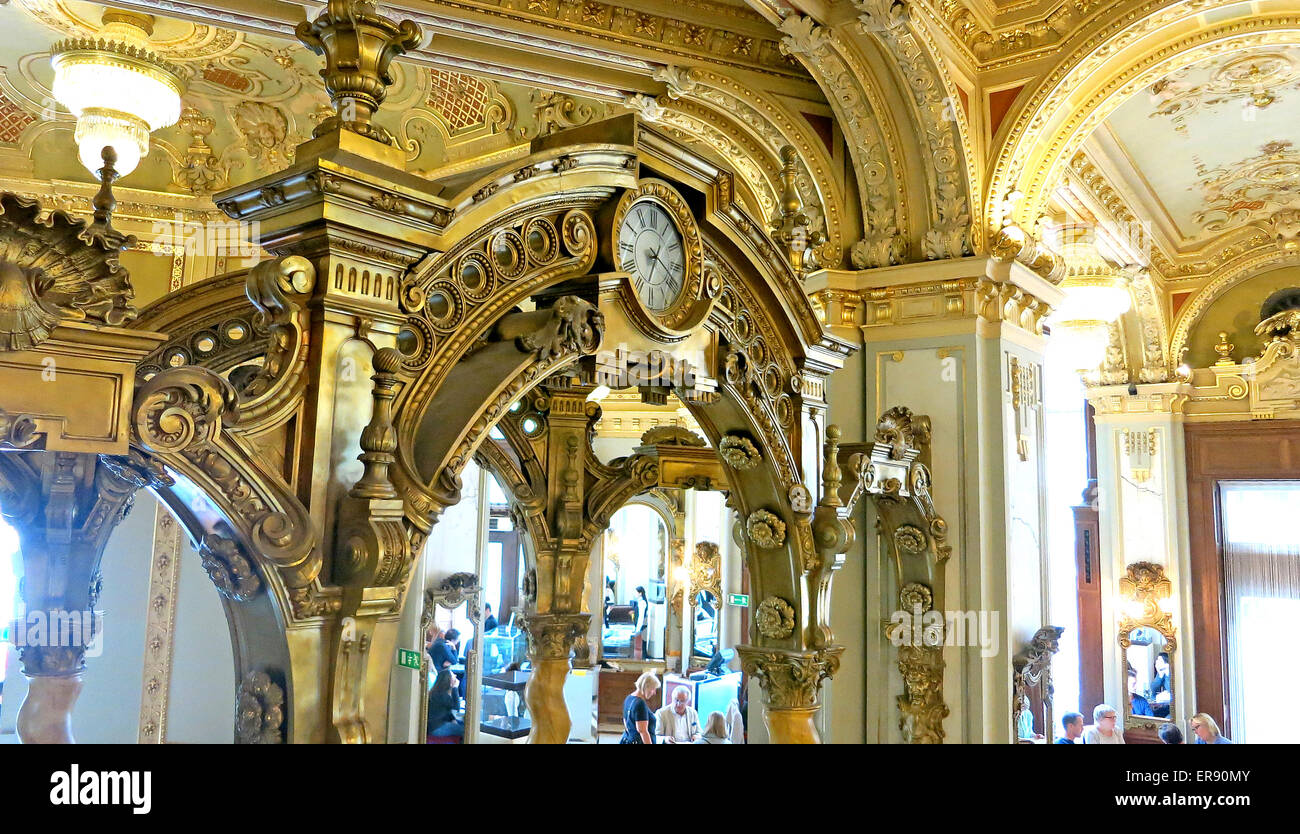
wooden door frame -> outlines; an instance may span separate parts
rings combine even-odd
[[[1223,582],[1224,568],[1219,487],[1223,481],[1295,480],[1300,472],[1300,421],[1236,421],[1208,423],[1188,423],[1184,425],[1187,468],[1190,563],[1191,573],[1196,700],[1187,713],[1206,712],[1219,718],[1225,736],[1232,736],[1227,661],[1227,629],[1224,620],[1225,602]]]

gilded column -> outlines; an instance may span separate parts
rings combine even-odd
[[[795,651],[747,646],[737,646],[744,672],[759,681],[767,702],[764,717],[772,744],[819,744],[821,739],[815,723],[820,706],[819,696],[822,683],[833,676],[839,667],[843,646],[833,646],[814,651]]]
[[[578,637],[586,632],[590,621],[590,614],[530,614],[525,617],[524,625],[528,638],[529,656],[533,669],[525,691],[531,722],[528,744],[565,744],[568,740],[571,724],[563,694],[563,688],[569,669],[569,656]]]

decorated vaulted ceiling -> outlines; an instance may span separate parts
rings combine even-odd
[[[1166,76],[1118,108],[1089,146],[1089,153],[1108,162],[1158,234],[1179,254],[1199,250],[1222,236],[1257,223],[1262,229],[1279,210],[1300,205],[1300,47],[1277,47],[1249,50],[1191,66]]]
[[[674,4],[633,2],[625,6],[567,0],[501,0],[491,28],[426,13],[416,15],[438,44],[393,66],[396,81],[377,120],[402,143],[412,172],[433,175],[526,153],[527,142],[538,135],[634,110],[658,128],[737,173],[738,196],[762,217],[777,214],[781,187],[781,149],[789,144],[799,151],[797,186],[815,225],[826,234],[819,254],[836,264],[857,238],[855,213],[844,206],[847,172],[829,107],[798,61],[780,49],[781,32],[739,0],[691,0],[692,23],[664,15]],[[153,134],[150,156],[121,185],[128,189],[201,197],[283,167],[328,111],[328,101],[318,75],[321,60],[292,38],[292,22],[162,3],[127,3],[156,15],[152,47],[183,71],[187,88],[181,122]],[[0,157],[3,173],[41,180],[91,181],[75,160],[72,116],[53,102],[48,47],[61,37],[92,35],[98,31],[104,6],[70,0],[15,0],[0,7],[0,24],[8,34],[0,48]],[[569,44],[566,48],[516,30],[522,21],[539,31],[564,28],[568,37],[599,38],[627,53],[652,48],[661,59],[689,59],[690,66],[661,65]],[[517,56],[508,47],[530,46],[548,61],[549,75],[503,64]],[[617,72],[574,78],[603,61],[644,71],[644,80],[632,82]],[[468,40],[502,64],[461,56],[458,45]],[[476,5],[423,4],[482,17]],[[232,28],[210,25],[206,20],[232,23]],[[163,17],[174,9],[187,19]]]
[[[292,161],[295,149],[331,110],[319,74],[320,60],[297,43],[185,21],[157,18],[151,42],[160,54],[183,70],[186,84],[181,121],[152,135],[150,156],[122,185],[135,189],[202,195],[276,171]],[[401,142],[413,171],[423,171],[469,157],[506,151],[546,128],[546,120],[563,127],[601,115],[600,104],[569,99],[548,110],[555,97],[527,87],[444,70],[398,64],[388,103],[379,119]],[[103,6],[62,0],[16,0],[0,10],[0,23],[7,34],[0,51],[0,144],[10,146],[9,169],[24,156],[33,177],[43,180],[90,180],[75,159],[72,116],[53,103],[48,45],[63,37],[97,33]]]

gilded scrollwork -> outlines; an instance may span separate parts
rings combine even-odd
[[[893,407],[880,417],[869,454],[857,456],[853,467],[862,492],[870,496],[875,508],[883,553],[892,558],[897,586],[898,608],[884,624],[885,637],[898,648],[898,666],[904,682],[904,691],[898,698],[900,732],[906,743],[943,743],[942,720],[950,713],[943,700],[943,662],[944,620],[935,612],[942,612],[945,588],[944,567],[951,554],[946,524],[933,505],[930,471],[921,458],[928,455],[931,429],[929,418],[913,414],[907,407]]]
[[[82,321],[117,326],[135,318],[136,311],[130,304],[133,292],[127,271],[118,262],[120,251],[134,244],[134,239],[118,234],[105,223],[76,220],[61,211],[53,211],[43,220],[40,203],[5,192],[0,195],[0,351],[26,350],[41,344],[60,322]]]

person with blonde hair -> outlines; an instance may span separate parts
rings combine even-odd
[[[693,743],[695,744],[731,744],[728,734],[726,718],[723,713],[715,711],[710,713],[705,722],[703,735]]]
[[[650,707],[649,702],[660,688],[659,680],[653,672],[646,671],[637,678],[632,694],[626,697],[623,708],[624,731],[619,744],[655,744],[655,715]]]
[[[1114,707],[1107,704],[1099,704],[1094,710],[1094,724],[1085,728],[1082,738],[1084,744],[1125,744],[1122,730],[1117,724],[1118,714]]]
[[[1191,718],[1191,728],[1197,737],[1195,744],[1234,744],[1231,740],[1222,734],[1214,718],[1206,713],[1198,713]]]

